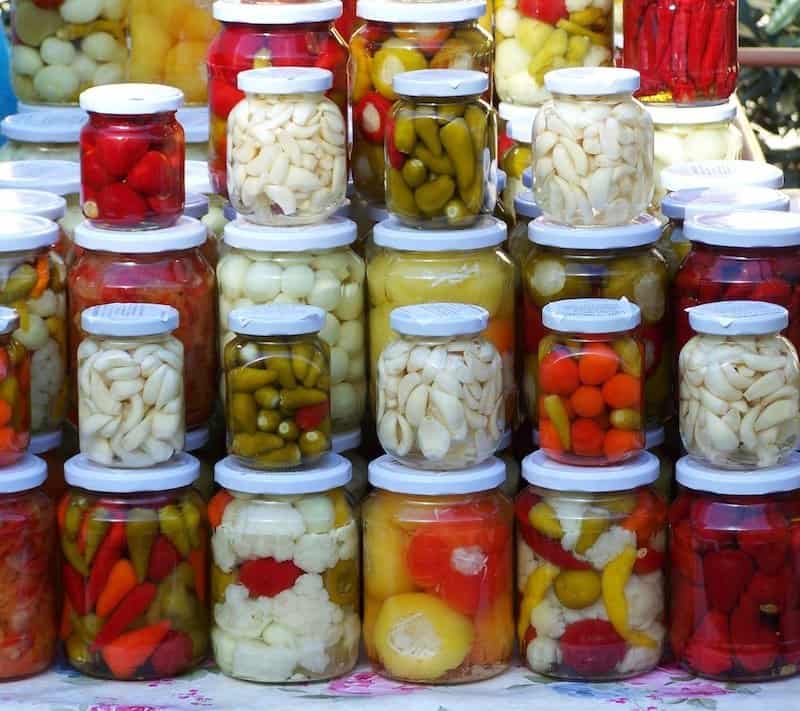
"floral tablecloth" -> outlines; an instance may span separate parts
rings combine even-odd
[[[364,665],[348,677],[325,683],[298,685],[266,686],[229,679],[210,666],[175,680],[147,683],[106,682],[84,677],[62,663],[48,673],[23,681],[0,684],[0,710],[61,711],[189,711],[199,709],[256,711],[275,709],[282,711],[374,711],[485,711],[491,705],[506,711],[530,711],[545,704],[557,704],[558,711],[613,709],[620,711],[653,711],[696,708],[723,711],[730,709],[777,711],[800,710],[800,679],[748,685],[723,684],[694,678],[674,667],[662,667],[651,673],[626,682],[599,684],[561,682],[540,677],[519,666],[496,678],[482,683],[447,687],[422,687],[391,682],[375,675]]]

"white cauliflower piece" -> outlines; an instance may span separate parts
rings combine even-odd
[[[583,66],[589,67],[592,66],[601,66],[607,64],[611,58],[611,51],[605,47],[593,44],[590,48],[583,60]]]
[[[495,59],[495,70],[497,78],[507,79],[519,71],[520,67],[527,67],[531,59],[531,55],[517,39],[509,38],[502,41],[497,45]]]
[[[521,70],[518,64],[515,72],[509,76],[497,80],[498,86],[503,86],[503,95],[508,97],[513,104],[533,105],[541,104],[550,98],[550,94],[543,85],[538,83],[536,79],[527,72],[527,63]]]
[[[563,608],[563,617],[565,626],[569,626],[572,623],[587,619],[593,619],[608,620],[608,617],[604,602],[601,598],[591,605],[582,609],[577,609]]]
[[[44,319],[54,316],[57,312],[59,303],[56,293],[50,289],[46,289],[39,298],[33,299],[28,299],[27,306],[31,312]]]
[[[334,534],[335,539],[338,550],[338,560],[349,560],[356,557],[358,553],[359,536],[357,521],[351,520],[345,525],[335,529]]]
[[[624,529],[620,526],[613,526],[598,537],[594,544],[585,552],[584,557],[598,570],[602,570],[609,562],[615,558],[628,546],[636,546],[636,536],[634,532]]]
[[[317,496],[310,496],[297,502],[294,506],[301,515],[307,531],[313,533],[326,533],[332,529],[335,521],[335,513],[333,504],[330,498],[326,496],[319,495]]]
[[[530,667],[536,672],[545,673],[553,667],[561,662],[562,657],[558,642],[548,637],[539,636],[537,630],[537,637],[527,646],[526,653],[527,661]]]
[[[52,404],[62,387],[65,376],[65,369],[58,343],[50,337],[43,347],[33,352],[31,364],[31,427],[33,431],[40,431],[49,429],[51,425],[49,417]]]
[[[298,657],[298,664],[304,669],[314,674],[322,674],[326,669],[330,662],[330,657],[322,640],[317,639],[301,638],[297,651]]]
[[[589,3],[587,3],[587,8],[590,3],[594,7],[600,9],[605,13],[609,13],[612,8],[612,4],[613,0],[593,0]]]
[[[536,629],[537,635],[543,635],[555,639],[560,638],[563,634],[565,630],[565,626],[563,613],[564,609],[551,589],[543,600],[532,610],[531,615],[530,624]]]
[[[262,597],[250,600],[248,590],[242,585],[229,585],[226,589],[224,602],[216,604],[214,608],[214,619],[216,624],[235,637],[256,638],[261,636],[266,626],[272,619],[273,602],[270,598]]]
[[[266,626],[262,635],[262,640],[267,644],[271,646],[286,647],[295,647],[295,639],[292,631],[285,626],[278,622],[274,622]]]
[[[587,8],[592,4],[591,0],[566,0],[566,7],[569,12],[577,12],[583,10]]]
[[[211,639],[213,647],[215,660],[221,669],[227,673],[232,673],[233,660],[236,644],[236,639],[219,627],[213,626],[211,632]]]
[[[656,648],[642,647],[629,647],[623,659],[617,664],[616,669],[619,674],[628,674],[646,671],[657,665],[662,651],[660,647]]]
[[[299,577],[292,588],[282,592],[272,599],[273,606],[272,611],[274,619],[293,632],[296,637],[320,640],[325,648],[338,642],[342,635],[343,612],[339,606],[331,602],[320,575],[304,574]]]
[[[322,573],[326,570],[335,566],[338,561],[338,551],[335,534],[324,533],[326,534],[308,533],[298,539],[294,548],[294,563],[300,568],[311,573]]]
[[[554,497],[546,500],[546,503],[552,508],[560,523],[563,533],[561,540],[561,544],[564,549],[568,551],[573,551],[581,533],[582,522],[587,516],[586,510],[587,508],[586,504],[563,498]]]
[[[517,582],[519,591],[524,591],[528,579],[531,573],[533,573],[540,563],[529,546],[524,541],[521,537],[518,537],[517,552]]]
[[[503,7],[497,8],[495,15],[495,31],[501,35],[508,37],[513,37],[516,33],[520,18],[520,14],[515,8]]]
[[[230,573],[236,565],[237,559],[233,547],[234,539],[232,534],[221,525],[214,531],[211,541],[214,562],[223,572]]]
[[[629,624],[634,629],[643,629],[648,627],[662,614],[664,606],[664,582],[661,570],[645,575],[632,575],[625,586],[624,592],[627,603]]]
[[[305,533],[305,524],[300,513],[289,503],[272,501],[265,504],[255,500],[246,500],[237,498],[229,503],[225,510],[221,526],[229,530],[231,548],[239,561],[261,558],[271,557],[280,562],[292,559],[294,553],[295,541]]]
[[[241,640],[237,643],[233,656],[231,673],[239,678],[257,681],[279,682],[288,680],[292,675],[298,663],[298,651],[292,647],[272,647],[260,641],[246,640]]]

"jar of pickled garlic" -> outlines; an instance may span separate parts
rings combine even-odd
[[[209,109],[210,115],[209,163],[214,191],[227,197],[227,121],[229,113],[246,96],[237,86],[237,74],[246,70],[265,67],[317,67],[331,71],[333,75],[333,85],[326,93],[346,116],[347,105],[347,45],[332,23],[342,14],[342,3],[338,0],[292,3],[290,11],[282,3],[242,3],[231,0],[219,0],[213,4],[213,17],[221,22],[221,29],[210,45],[207,56]]]
[[[377,365],[377,433],[381,445],[386,452],[407,466],[428,470],[462,469],[481,462],[494,454],[506,427],[502,359],[495,346],[482,335],[487,330],[489,315],[485,309],[476,305],[448,303],[428,303],[396,308],[390,313],[390,326],[396,337],[381,351]]]
[[[779,167],[764,162],[747,160],[701,160],[670,165],[662,169],[659,175],[662,187],[666,192],[695,188],[727,188],[733,186],[752,186],[779,189],[784,185],[783,171]]]
[[[513,263],[501,247],[507,237],[505,223],[490,217],[482,217],[474,227],[463,229],[425,231],[403,226],[393,217],[375,226],[373,237],[375,247],[368,261],[369,319],[369,337],[372,362],[370,388],[374,399],[376,393],[377,363],[379,355],[394,338],[390,324],[390,312],[397,307],[422,303],[444,302],[474,304],[488,310],[489,320],[484,337],[493,344],[501,356],[503,364],[503,381],[506,400],[506,422],[513,423],[516,411],[516,390],[514,374],[514,339],[515,271]]]
[[[548,73],[544,82],[554,97],[537,112],[533,130],[534,168],[534,195],[544,214],[555,221],[574,226],[612,226],[623,225],[634,219],[649,206],[654,190],[653,154],[653,123],[644,107],[631,97],[640,85],[638,72],[626,69],[593,67],[578,69],[563,69]]]
[[[369,464],[369,479],[375,490],[365,499],[362,512],[364,569],[364,642],[370,663],[379,674],[396,680],[429,684],[448,684],[481,680],[500,674],[510,665],[514,642],[513,551],[513,512],[511,502],[499,489],[505,478],[505,466],[494,457],[479,465],[449,472],[446,476],[407,467],[385,455]]]
[[[665,427],[649,428],[645,434],[645,449],[659,459],[659,474],[654,486],[656,490],[668,503],[674,499],[674,460],[666,441]]]
[[[645,348],[640,332],[641,313],[639,307],[623,299],[570,299],[548,303],[541,311],[544,336],[538,346],[538,411],[540,446],[547,456],[559,462],[581,466],[601,466],[625,461],[636,456],[644,447],[644,394]]]
[[[514,207],[515,223],[510,233],[508,241],[508,252],[511,256],[520,274],[522,274],[526,260],[532,248],[532,244],[529,238],[529,225],[535,219],[542,216],[542,212],[535,200],[533,194],[530,190],[524,189],[514,197]]]
[[[651,671],[659,663],[667,631],[664,596],[665,576],[667,504],[652,486],[658,475],[658,459],[646,452],[623,464],[598,469],[563,465],[549,459],[540,450],[523,459],[523,477],[529,484],[517,497],[515,506],[518,536],[518,588],[521,598],[517,632],[523,658],[533,671],[558,678],[591,681],[623,679]]]
[[[330,71],[316,68],[275,67],[242,71],[237,78],[237,87],[246,94],[228,115],[228,194],[234,210],[254,223],[266,225],[301,225],[318,223],[332,215],[344,204],[347,185],[347,130],[341,109],[323,93],[331,89],[334,77]]]
[[[81,132],[81,202],[84,216],[97,228],[137,230],[164,228],[174,225],[183,212],[185,195],[183,169],[185,158],[184,132],[176,117],[176,111],[184,102],[182,91],[169,86],[146,84],[117,84],[90,89],[81,94],[81,108],[89,113],[89,120]]]
[[[325,324],[325,313],[321,308],[297,304],[274,304],[235,309],[229,313],[227,327],[235,336],[225,346],[223,354],[228,451],[246,465],[258,469],[290,469],[315,462],[331,448],[330,393],[330,351],[318,334]]]
[[[216,662],[224,674],[243,680],[276,683],[318,681],[348,674],[357,664],[360,641],[359,535],[357,519],[344,488],[351,477],[349,461],[329,452],[315,464],[292,475],[261,473],[243,466],[230,457],[216,463],[215,479],[222,488],[209,503],[213,558],[211,581],[213,608],[212,638]]]
[[[366,495],[368,488],[368,462],[359,449],[362,443],[362,434],[361,429],[354,429],[349,431],[333,435],[331,448],[333,452],[340,455],[351,463],[352,475],[350,480],[345,486],[345,490],[355,506],[359,505]]]
[[[230,310],[253,305],[303,303],[325,310],[325,323],[319,336],[330,347],[331,417],[334,432],[347,431],[360,424],[366,405],[366,354],[364,300],[365,266],[363,260],[350,248],[356,237],[356,224],[344,218],[334,217],[312,229],[305,227],[268,227],[255,225],[240,218],[227,224],[224,233],[225,253],[218,266],[220,324],[224,330]],[[232,332],[221,330],[221,347],[232,338]]]
[[[492,107],[480,98],[489,89],[489,75],[478,71],[432,69],[399,73],[394,76],[392,86],[399,99],[392,108],[388,120],[392,130],[386,134],[386,206],[403,224],[428,229],[441,227],[458,228],[473,225],[480,214],[492,214],[497,199],[496,124]]]
[[[43,491],[50,497],[52,501],[57,502],[66,490],[66,484],[64,476],[64,467],[65,457],[62,450],[63,438],[62,429],[51,432],[43,433],[31,436],[29,447],[29,452],[43,460],[47,467],[46,479],[42,486]]]
[[[532,129],[537,111],[535,108],[514,106],[502,101],[497,109],[500,125],[498,143],[498,162],[506,176],[505,188],[502,192],[501,201],[504,213],[509,216],[513,223],[516,219],[516,197],[526,190],[522,181],[524,171],[530,168],[532,161]]]
[[[789,314],[782,306],[759,301],[725,301],[705,304],[688,309],[689,326],[697,334],[680,350],[679,365],[680,405],[679,418],[681,439],[688,454],[721,469],[761,469],[781,464],[797,447],[800,434],[800,365],[796,349],[787,338],[779,335],[788,326]]]
[[[65,594],[62,624],[67,662],[85,675],[112,680],[155,680],[177,676],[198,666],[208,654],[209,614],[207,589],[208,551],[208,524],[205,504],[192,486],[200,468],[196,458],[181,452],[167,462],[150,468],[113,469],[91,462],[83,453],[65,462],[65,475],[69,488],[59,504],[59,525],[63,563],[61,583]]]
[[[784,466],[743,474],[706,466],[691,457],[684,457],[677,462],[677,479],[681,491],[670,512],[671,611],[670,642],[675,659],[692,674],[732,682],[764,681],[796,674],[800,656],[800,633],[795,624],[799,574],[795,564],[800,504],[800,458],[795,452]]]
[[[0,131],[7,140],[0,150],[0,160],[27,160],[48,159],[74,161],[79,161],[79,140],[80,132],[87,119],[86,114],[78,109],[65,109],[48,109],[6,116],[0,123]]]
[[[800,213],[759,210],[748,210],[719,214],[695,214],[684,222],[683,234],[693,244],[674,280],[676,353],[686,344],[693,334],[689,324],[687,308],[700,304],[718,301],[743,299],[775,303],[789,310],[789,326],[786,335],[796,348],[800,348],[800,271]]]
[[[512,432],[508,428],[501,437],[496,457],[502,461],[506,469],[506,475],[504,483],[500,487],[502,492],[508,497],[513,499],[516,495],[519,489],[521,476],[521,470],[520,465],[514,454],[512,446]]]
[[[736,0],[703,0],[699,2],[675,3],[663,0],[648,4],[640,0],[625,0],[624,4],[622,65],[638,70],[642,76],[639,98],[643,101],[681,105],[714,104],[726,100],[735,92],[738,75],[738,25]]]
[[[112,303],[85,309],[81,315],[81,330],[83,337],[77,350],[78,414],[80,449],[91,461],[107,467],[132,468],[151,467],[166,461],[183,449],[185,433],[184,360],[183,344],[173,335],[179,323],[179,311],[169,306],[141,303]]]
[[[529,415],[535,421],[537,411],[537,371],[544,334],[541,310],[549,303],[563,299],[584,298],[627,299],[639,307],[642,323],[641,334],[645,347],[644,365],[646,421],[651,426],[660,425],[672,416],[674,408],[671,384],[673,363],[671,353],[668,275],[666,262],[654,248],[661,231],[660,222],[647,215],[641,215],[628,225],[612,228],[596,228],[589,235],[585,229],[567,227],[542,218],[534,220],[529,227],[531,250],[523,266],[524,308],[524,390]]]
[[[191,428],[207,424],[212,414],[216,392],[216,321],[214,272],[199,250],[206,240],[206,228],[199,221],[183,216],[176,225],[165,229],[142,232],[97,229],[85,222],[76,229],[76,243],[83,251],[69,271],[70,337],[72,374],[77,373],[77,347],[81,340],[80,317],[82,311],[92,306],[118,302],[140,302],[172,306],[179,312],[179,324],[174,335],[183,344],[185,361],[184,388],[186,395],[186,426]]]
[[[214,494],[214,463],[216,458],[212,451],[209,426],[196,428],[185,433],[184,450],[197,458],[200,466],[199,474],[193,485],[204,501],[208,502]]]
[[[385,170],[384,139],[391,124],[391,109],[398,96],[393,86],[394,76],[400,73],[426,69],[476,70],[489,75],[492,58],[492,37],[478,22],[486,8],[486,0],[450,0],[418,3],[387,0],[358,0],[357,16],[365,21],[353,34],[350,43],[351,64],[349,97],[352,109],[353,132],[352,172],[356,191],[361,199],[371,203],[384,203]],[[429,148],[420,140],[420,146],[438,155],[442,149],[438,140]],[[490,100],[491,89],[490,85],[483,98]]]

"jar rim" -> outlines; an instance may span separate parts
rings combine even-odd
[[[684,234],[691,241],[712,245],[742,248],[777,247],[792,247],[800,245],[800,214],[786,211],[733,209],[728,212],[694,215],[684,221]]]
[[[784,182],[783,171],[775,165],[749,160],[705,160],[671,165],[662,169],[660,176],[661,183],[664,189],[670,192],[683,189],[698,188],[724,187],[730,185],[758,186],[778,189],[782,187]]]
[[[324,492],[346,485],[350,481],[352,474],[352,466],[349,460],[337,454],[329,452],[323,455],[317,462],[292,471],[268,472],[247,467],[233,456],[229,456],[216,463],[214,479],[222,487],[228,490],[242,493],[272,495],[289,495]]]
[[[105,493],[136,493],[165,491],[183,488],[192,484],[198,478],[200,467],[199,460],[185,452],[179,452],[166,462],[146,468],[114,468],[92,462],[85,454],[79,454],[66,461],[64,467],[66,484],[87,490]]]
[[[589,467],[565,464],[549,459],[541,449],[524,458],[522,464],[522,476],[529,484],[556,491],[571,491],[593,493],[624,491],[652,484],[658,479],[660,467],[658,458],[649,452],[643,451],[635,458],[625,462],[598,467]]]
[[[234,309],[229,313],[227,325],[228,329],[239,335],[260,336],[284,336],[309,335],[318,333],[324,326],[326,318],[325,310],[314,306],[302,304],[272,304],[254,306]]]
[[[0,188],[0,203],[5,211],[46,218],[54,221],[63,218],[66,213],[66,201],[62,196],[42,190],[26,189]]]
[[[475,493],[496,489],[505,481],[506,473],[505,463],[493,456],[480,464],[446,472],[428,471],[406,466],[389,455],[384,455],[368,463],[368,480],[376,488],[399,493],[423,495],[449,495]]]
[[[0,223],[0,253],[19,252],[46,248],[52,246],[58,240],[59,232],[58,225],[49,218],[17,212],[8,211],[3,214]]]
[[[80,94],[79,101],[81,109],[90,113],[119,116],[143,116],[176,111],[184,104],[184,93],[176,87],[159,84],[131,83],[121,83],[96,86],[85,90]]]
[[[669,219],[683,220],[697,215],[729,212],[733,210],[766,210],[787,212],[790,208],[790,198],[777,189],[753,186],[752,187],[712,188],[696,188],[674,191],[663,198],[661,204],[662,213]]]
[[[237,88],[249,94],[285,95],[298,94],[323,93],[333,86],[333,75],[330,71],[315,67],[265,67],[240,72],[237,76]]]
[[[667,106],[648,104],[644,105],[656,125],[700,125],[714,123],[730,122],[735,118],[737,111],[737,104],[730,99],[722,103],[697,106]]]
[[[546,89],[552,93],[584,97],[601,96],[608,96],[618,94],[632,94],[640,88],[640,76],[638,71],[632,69],[617,67],[574,67],[551,71],[546,74],[544,80]]]
[[[13,114],[4,118],[0,124],[0,130],[9,140],[28,143],[44,143],[77,144],[80,138],[80,132],[88,118],[85,112],[79,108],[65,107],[66,108],[49,109]]]
[[[404,97],[436,99],[465,99],[479,96],[489,89],[489,80],[488,75],[482,72],[471,70],[443,69],[425,69],[421,70],[402,72],[395,75],[392,80],[393,89],[399,95]]]
[[[356,449],[361,445],[362,439],[362,433],[360,428],[356,428],[343,432],[332,434],[332,452],[339,454]]]

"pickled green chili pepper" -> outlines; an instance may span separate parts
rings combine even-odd
[[[475,154],[469,129],[466,122],[463,118],[458,118],[451,121],[441,129],[440,134],[441,141],[455,168],[458,187],[462,195],[470,189],[475,179]]]
[[[230,408],[231,420],[230,426],[234,432],[242,432],[250,434],[254,434],[256,430],[257,407],[253,397],[245,393],[234,393],[231,397]],[[256,391],[254,399],[258,400],[259,391]]]
[[[429,171],[438,175],[446,175],[455,176],[455,167],[450,159],[447,155],[435,156],[427,147],[418,144],[414,151],[414,157],[418,158]]]
[[[307,344],[297,344],[291,347],[291,358],[292,370],[294,377],[299,381],[301,381],[306,377],[314,351],[311,345]]]
[[[442,154],[442,144],[440,138],[439,126],[436,120],[430,117],[418,117],[413,119],[417,136],[434,155],[438,156]]]
[[[446,104],[439,106],[437,111],[439,122],[442,126],[453,119],[463,117],[465,113],[465,105],[462,103],[455,103],[451,104]]]
[[[458,198],[454,198],[447,203],[444,210],[448,223],[452,225],[456,226],[473,214],[467,208],[464,202]]]
[[[61,538],[61,546],[64,557],[78,573],[85,577],[88,576],[88,565],[78,549],[77,543],[73,540],[69,540],[66,536]]]
[[[175,547],[183,558],[189,555],[190,549],[190,545],[188,533],[185,528],[183,517],[179,508],[175,505],[169,505],[161,508],[158,513],[159,521],[159,526],[162,533]]]
[[[194,503],[185,498],[179,505],[185,528],[192,548],[196,548],[200,546],[201,542],[201,532],[202,516],[200,511]]]
[[[277,407],[279,403],[279,392],[276,388],[270,387],[266,387],[260,389],[254,393],[255,402],[261,407],[267,410],[273,409]]]
[[[262,454],[282,447],[284,443],[281,437],[274,434],[261,432],[254,434],[249,434],[243,433],[235,435],[233,439],[232,448],[233,452],[241,456],[250,457]]]
[[[391,168],[387,173],[387,194],[391,196],[391,202],[390,209],[403,215],[414,216],[419,216],[420,213],[415,200],[415,196],[404,180],[402,175],[398,170]]]
[[[316,352],[311,361],[308,372],[303,382],[303,387],[310,388],[316,386],[321,375],[325,364],[324,357],[321,352]],[[277,407],[276,403],[273,407]]]
[[[300,435],[299,429],[296,423],[292,420],[283,420],[278,426],[276,433],[283,439],[293,441],[297,440]]]
[[[275,432],[282,421],[280,413],[274,410],[262,410],[258,412],[257,421],[257,428],[263,432]],[[276,392],[276,400],[278,397],[277,390]]]
[[[406,154],[411,154],[414,149],[417,142],[417,136],[413,118],[408,116],[397,116],[394,127],[394,142],[397,149]]]
[[[139,508],[134,508],[129,511],[125,524],[125,528],[129,555],[138,579],[141,583],[146,579],[151,548],[159,532],[159,523],[156,512],[151,509]]]
[[[321,390],[305,388],[295,388],[291,390],[282,390],[280,394],[280,405],[282,409],[293,410],[311,405],[320,404],[328,400],[327,394]]]
[[[15,301],[27,298],[39,279],[36,270],[32,265],[26,263],[20,265],[12,271],[0,293],[0,303],[7,305]]]
[[[402,177],[407,186],[413,189],[424,184],[428,176],[425,164],[419,158],[411,158],[404,163],[402,170]]]
[[[251,367],[241,367],[232,369],[228,372],[229,386],[234,393],[250,393],[274,382],[278,378],[278,374],[274,371]]]
[[[328,439],[325,434],[317,430],[305,432],[300,436],[298,443],[301,453],[305,456],[312,456],[320,454],[326,451],[330,445]]]
[[[295,443],[291,443],[287,445],[255,458],[255,463],[259,465],[272,466],[280,465],[281,466],[295,466],[301,463],[302,455],[299,446]]]
[[[455,184],[452,178],[446,175],[443,175],[431,181],[416,189],[414,196],[416,204],[423,213],[430,216],[434,216],[441,212],[446,204],[453,196],[455,192]]]
[[[110,526],[109,514],[105,509],[97,508],[92,511],[87,522],[86,535],[86,542],[84,552],[84,558],[89,565],[93,559]]]
[[[486,138],[487,124],[487,118],[485,113],[477,106],[468,106],[465,112],[464,118],[469,130],[476,156],[481,156],[487,144]]]

